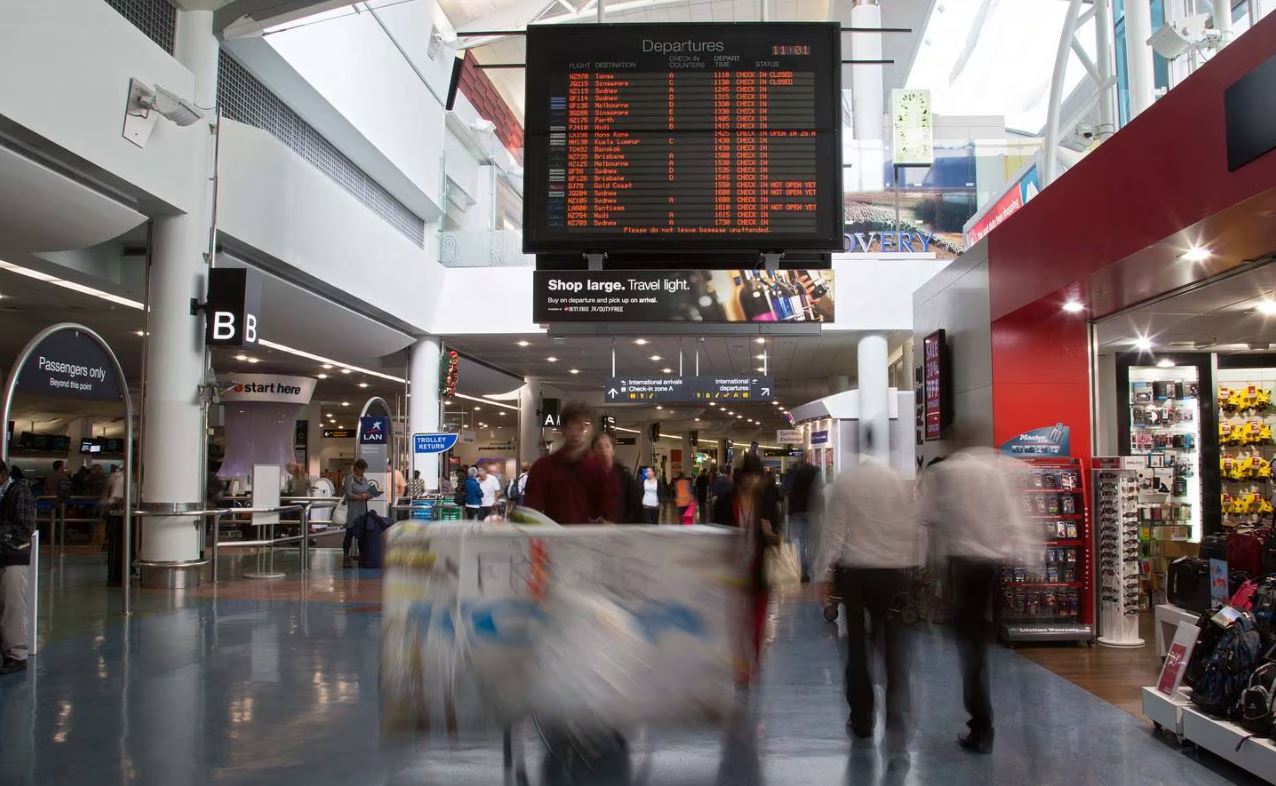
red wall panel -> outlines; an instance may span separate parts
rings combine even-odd
[[[1227,169],[1222,95],[1225,88],[1270,57],[1276,56],[1276,15],[1271,15],[1235,41],[1042,192],[989,235],[991,315],[995,320],[1206,218],[1276,185],[1276,152],[1271,152],[1231,173]]]

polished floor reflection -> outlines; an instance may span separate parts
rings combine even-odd
[[[500,740],[451,747],[382,739],[377,715],[378,585],[376,572],[340,571],[332,554],[320,552],[309,582],[233,580],[182,597],[141,591],[127,626],[117,614],[118,592],[104,590],[98,557],[69,555],[44,576],[41,651],[27,674],[0,679],[0,784],[269,784],[273,786],[343,784],[433,784],[459,786],[516,782],[516,772],[504,769]],[[853,743],[845,737],[839,642],[812,602],[779,606],[761,686],[740,698],[738,715],[726,731],[634,730],[621,760],[569,780],[543,766],[541,745],[530,728],[521,729],[515,759],[525,764],[527,782],[738,786],[806,784],[946,783],[1035,784],[1250,782],[1242,774],[1172,748],[1153,736],[1148,725],[1011,651],[996,648],[993,660],[998,727],[997,749],[990,757],[965,753],[953,741],[963,722],[953,647],[944,636],[920,631],[913,637],[913,700],[918,729],[906,753],[891,753],[886,742]],[[295,578],[296,566],[283,557],[280,567]],[[240,567],[230,560],[223,575],[234,576]]]

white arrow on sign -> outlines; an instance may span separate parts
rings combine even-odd
[[[617,390],[613,386],[608,392],[609,398],[615,398],[618,394]]]
[[[763,387],[761,390],[761,396],[771,396],[771,389],[767,387]]]

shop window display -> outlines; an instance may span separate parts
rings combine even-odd
[[[1221,498],[1222,524],[1230,528],[1253,526],[1269,522],[1272,517],[1272,462],[1276,454],[1276,444],[1273,440],[1273,429],[1276,425],[1276,411],[1272,404],[1272,393],[1276,386],[1276,368],[1235,368],[1218,370],[1217,375],[1218,388]]]

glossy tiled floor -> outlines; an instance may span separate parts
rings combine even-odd
[[[29,673],[0,679],[0,784],[252,784],[322,786],[329,784],[435,784],[461,786],[507,783],[498,740],[474,745],[433,747],[381,738],[377,706],[378,586],[375,572],[334,571],[332,554],[319,553],[311,581],[253,582],[233,581],[183,597],[141,591],[127,626],[116,613],[118,594],[100,588],[102,570],[93,556],[66,557],[44,581],[41,652]],[[993,756],[975,756],[958,749],[953,739],[962,724],[953,647],[944,636],[919,631],[914,637],[913,688],[917,730],[907,755],[888,756],[882,743],[850,743],[843,732],[839,641],[811,602],[778,607],[762,685],[741,700],[739,716],[727,732],[654,730],[633,733],[623,777],[579,777],[574,783],[703,785],[928,783],[1039,784],[1246,782],[1243,776],[1176,750],[1153,736],[1146,724],[1011,651],[994,649],[998,738]],[[539,745],[529,740],[525,747],[530,784],[544,783]],[[228,559],[224,575],[234,576],[240,565]]]

